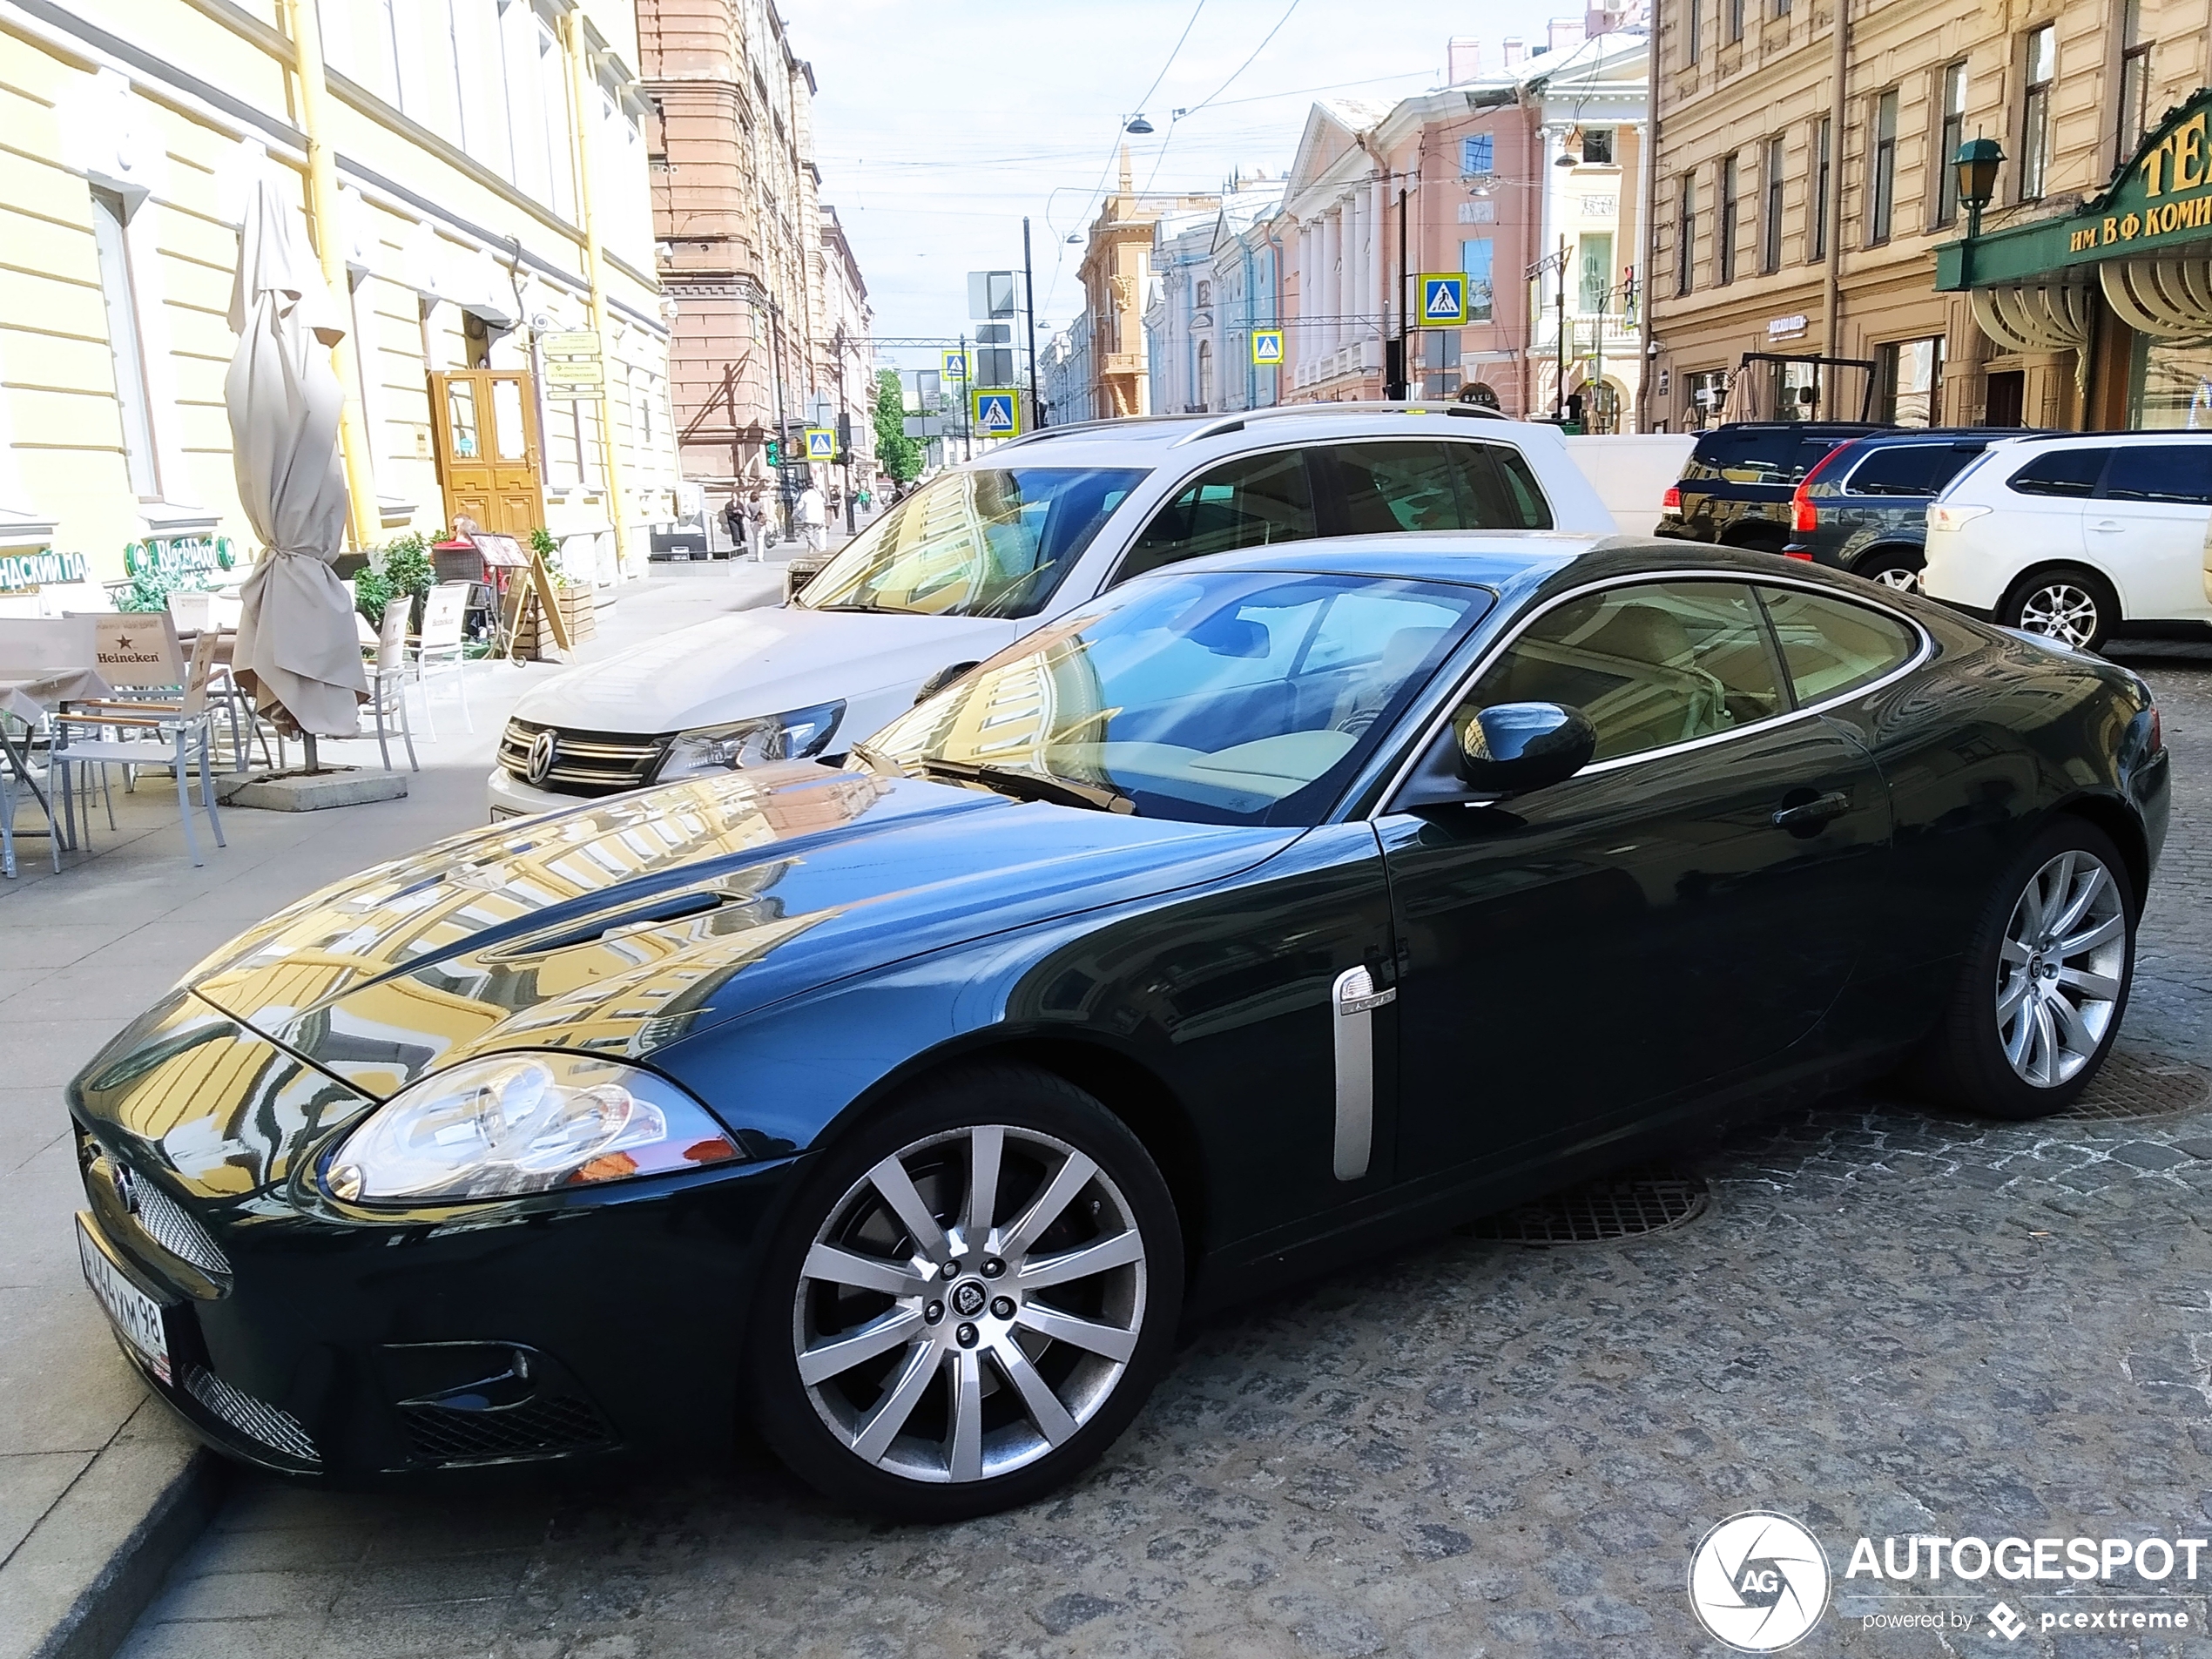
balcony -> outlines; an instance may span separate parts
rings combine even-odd
[[[1348,343],[1332,351],[1309,358],[1302,354],[1293,367],[1292,385],[1298,390],[1349,376],[1379,373],[1382,367],[1382,350],[1379,337],[1371,336]]]

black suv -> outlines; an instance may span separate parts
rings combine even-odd
[[[1781,552],[1791,530],[1791,492],[1837,444],[1891,428],[1862,422],[1755,421],[1724,424],[1701,434],[1677,484],[1668,491],[1656,533],[1661,536]]]
[[[1791,537],[1784,554],[1849,570],[1891,587],[1917,590],[1925,560],[1926,508],[1950,482],[1994,441],[2025,435],[2020,428],[1892,429],[1837,445],[1816,464],[1791,494]]]

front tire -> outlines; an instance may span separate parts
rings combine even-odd
[[[768,1439],[794,1473],[835,1501],[879,1514],[924,1522],[961,1520],[1028,1502],[1062,1485],[1096,1459],[1128,1426],[1170,1361],[1183,1289],[1182,1233],[1166,1184],[1141,1143],[1092,1096],[1050,1074],[1015,1064],[967,1067],[930,1080],[827,1153],[798,1193],[769,1256],[752,1340],[754,1406]]]
[[[2139,902],[2124,862],[2108,836],[2084,820],[2064,815],[2040,830],[1998,882],[1970,945],[1951,1006],[1932,1042],[1925,1069],[1932,1093],[1986,1116],[2018,1122],[2048,1116],[2071,1106],[2094,1077],[2120,1029],[2132,979]]]
[[[2108,583],[2094,572],[2080,567],[2062,566],[2035,574],[2015,585],[2000,605],[1996,619],[2003,625],[2050,637],[2079,651],[2099,651],[2121,619],[2119,599]]]

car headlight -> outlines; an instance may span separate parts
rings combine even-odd
[[[672,741],[655,780],[663,782],[779,760],[812,758],[826,750],[845,713],[845,702],[838,701],[807,708],[682,732]]]
[[[439,1072],[395,1094],[349,1136],[326,1163],[321,1183],[331,1196],[349,1204],[497,1198],[698,1167],[742,1157],[730,1134],[698,1103],[663,1077],[581,1053],[530,1051],[487,1056]]]

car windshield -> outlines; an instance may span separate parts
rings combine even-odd
[[[1267,825],[1317,823],[1444,657],[1490,606],[1494,596],[1476,587],[1332,575],[1177,571],[1136,581],[1088,611],[1030,634],[855,749],[862,764],[1041,799],[1185,821]]]
[[[1145,474],[1143,469],[1030,468],[961,470],[941,475],[905,501],[837,553],[793,602],[809,609],[971,617],[1018,617],[1032,615],[1043,605],[1106,521]]]

